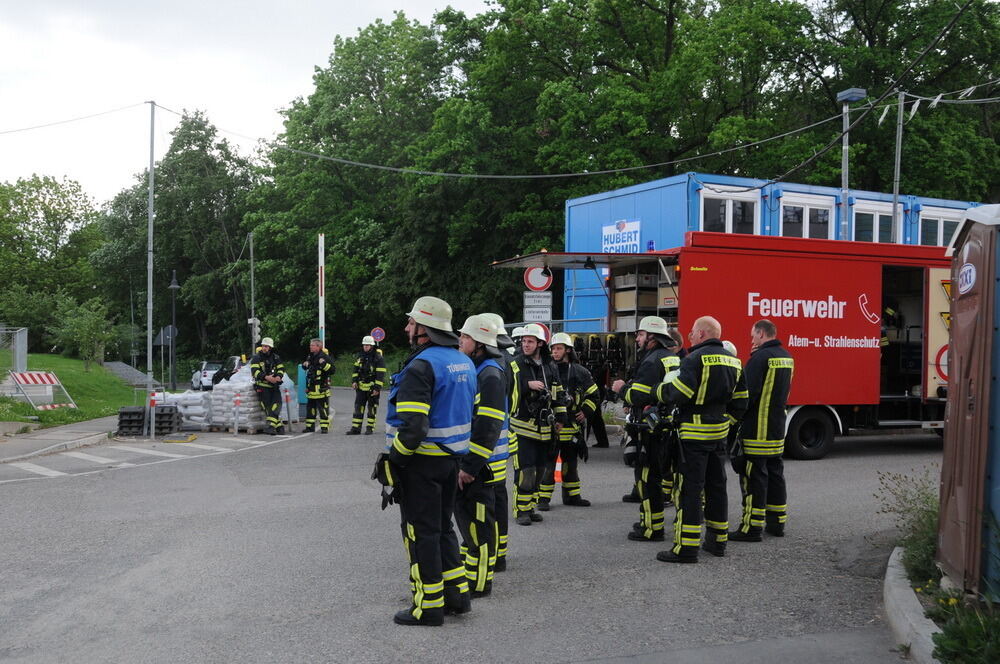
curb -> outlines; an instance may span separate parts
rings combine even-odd
[[[934,646],[931,635],[940,631],[934,622],[925,616],[923,608],[910,584],[901,561],[902,547],[896,547],[890,556],[885,575],[883,587],[883,599],[888,622],[896,642],[908,649],[908,658],[921,664],[935,664],[939,661],[932,656]]]
[[[110,432],[98,433],[74,440],[57,443],[36,451],[12,457],[0,459],[0,463],[5,463],[18,461],[61,451],[68,450],[98,443],[107,439]]]

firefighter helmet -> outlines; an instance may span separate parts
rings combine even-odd
[[[562,332],[553,335],[550,345],[551,346],[558,344],[563,344],[569,348],[573,348],[573,344],[569,334]]]
[[[492,322],[497,328],[497,344],[498,348],[504,349],[512,347],[514,344],[513,339],[506,332],[505,325],[502,317],[495,313],[484,313],[480,315],[485,317]]]
[[[525,328],[522,326],[518,326],[513,329],[510,335],[512,339],[519,339],[525,335]]]
[[[524,328],[523,336],[533,336],[541,342],[547,342],[547,336],[544,328],[540,325],[536,323],[529,323]]]
[[[669,347],[675,344],[673,340],[669,335],[667,323],[664,319],[658,316],[647,316],[640,320],[638,331],[644,331],[651,335],[665,347]]]
[[[734,343],[728,340],[722,340],[722,345],[725,350],[734,356],[738,355],[737,349]]]
[[[494,323],[482,315],[474,315],[468,317],[459,332],[468,336],[478,342],[488,346],[497,347],[497,329]]]
[[[447,332],[452,332],[451,320],[452,316],[452,310],[449,304],[440,298],[429,296],[422,296],[416,300],[411,311],[405,315],[413,318],[415,322],[426,327]]]
[[[372,336],[368,335],[363,338],[361,343],[363,344],[361,345],[368,345],[373,346],[377,345],[375,340]]]
[[[272,338],[268,337],[263,337],[260,342],[260,346],[267,346],[273,348],[274,346],[274,342]]]

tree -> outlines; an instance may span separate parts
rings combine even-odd
[[[54,322],[48,327],[48,331],[62,348],[64,353],[78,354],[84,362],[85,370],[89,371],[90,363],[95,361],[103,365],[105,345],[115,338],[115,327],[112,321],[106,304],[97,298],[93,298],[79,305],[68,297],[60,301],[54,317]]]

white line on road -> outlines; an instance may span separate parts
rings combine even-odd
[[[123,445],[113,445],[112,448],[142,454],[172,458],[188,458],[192,455],[177,454]]]
[[[62,452],[61,455],[101,464],[106,464],[120,466],[130,466],[134,464],[128,464],[104,457],[81,452]]]
[[[235,450],[228,448],[218,447],[209,445],[194,443],[171,443],[175,445],[210,451],[223,452],[232,452]]]
[[[65,473],[47,468],[28,462],[14,462],[9,464],[11,466],[40,475],[48,477],[54,477],[66,475]]]

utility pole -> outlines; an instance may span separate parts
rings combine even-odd
[[[897,126],[895,148],[895,158],[893,188],[893,206],[892,208],[893,242],[901,242],[905,241],[903,234],[903,225],[900,219],[898,226],[899,230],[899,238],[895,237],[895,230],[897,227],[897,215],[899,199],[899,191],[901,164],[901,149],[902,143],[903,121],[904,91],[897,89],[898,97]]]
[[[258,340],[259,326],[259,322],[256,317],[255,310],[255,286],[254,263],[254,235],[252,231],[249,234],[250,264],[250,283],[251,297],[250,310],[251,316],[249,321],[251,329],[250,333],[251,339],[251,350],[255,349]]]
[[[866,89],[851,88],[837,93],[836,100],[842,103],[842,135],[841,200],[840,239],[850,239],[849,234],[850,211],[849,198],[849,181],[848,177],[849,159],[849,130],[850,126],[849,115],[849,104],[863,99],[867,96]]]
[[[147,101],[150,106],[150,144],[148,178],[148,217],[147,242],[147,402],[153,390],[153,299],[153,261],[154,183],[154,155],[155,101]],[[153,421],[154,411],[147,406],[148,410],[147,422],[149,437],[153,437],[155,430]]]
[[[319,318],[318,325],[318,337],[321,341],[323,347],[325,347],[325,234],[320,233],[318,237],[318,314]]]

